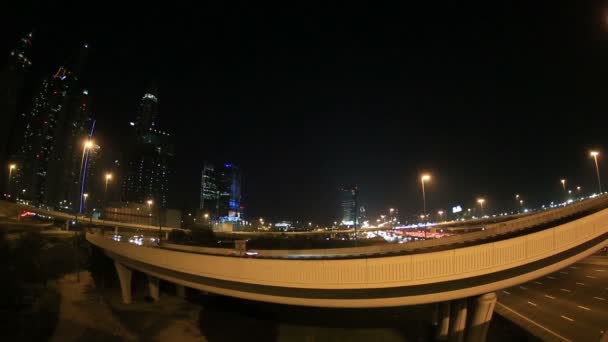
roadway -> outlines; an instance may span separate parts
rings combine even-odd
[[[544,340],[567,341],[597,341],[608,328],[608,256],[601,257],[594,256],[554,273],[521,285],[497,291],[498,299],[496,310],[502,315],[528,330],[538,337]]]

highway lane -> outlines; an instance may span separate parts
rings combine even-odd
[[[520,323],[524,320],[529,328],[543,339],[579,341],[598,341],[601,335],[608,327],[608,257],[604,257],[606,262],[602,262],[591,264],[581,262],[544,277],[510,288],[498,292],[500,306],[518,317]]]

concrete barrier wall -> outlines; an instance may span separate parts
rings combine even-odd
[[[596,198],[575,203],[569,206],[557,208],[526,216],[510,221],[486,226],[486,230],[436,239],[410,242],[405,244],[390,244],[361,247],[323,249],[279,250],[255,250],[260,256],[276,258],[290,258],[312,256],[322,256],[326,257],[337,256],[346,257],[368,255],[387,254],[420,250],[447,245],[456,245],[461,243],[493,237],[523,230],[573,215],[582,211],[589,210],[608,203],[608,196],[602,196]],[[191,252],[224,255],[230,255],[231,251],[226,249],[189,246],[163,243],[163,246],[176,250],[181,250]]]
[[[92,223],[93,225],[100,226],[115,227],[126,228],[136,230],[159,231],[159,227],[155,226],[122,222],[105,220],[93,219],[83,215],[75,215],[62,212],[52,211],[47,210],[31,206],[19,204],[17,206],[24,210],[26,210],[53,217],[72,221],[77,218],[79,222],[88,223]],[[172,230],[181,228],[162,226],[163,231]]]
[[[404,286],[462,279],[512,268],[551,256],[591,240],[608,232],[608,208],[583,218],[552,228],[528,235],[480,245],[437,252],[410,255],[374,258],[310,260],[265,259],[232,257],[187,253],[150,247],[142,247],[129,244],[116,242],[102,236],[88,234],[87,238],[90,242],[103,248],[107,251],[136,261],[182,272],[201,276],[247,283],[302,288],[341,289],[374,288]]]

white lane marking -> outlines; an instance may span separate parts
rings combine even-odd
[[[497,306],[498,305],[518,316],[527,321],[544,330],[560,339],[564,341],[570,341],[568,342],[572,341],[568,339],[551,330],[547,328],[527,317],[517,312],[503,304],[499,302],[497,302]]]
[[[574,320],[566,316],[562,315],[561,316],[561,317],[569,321],[573,322]]]
[[[535,284],[543,285],[543,283],[538,281],[534,281]]]
[[[555,297],[545,294],[544,296],[551,299],[555,299]]]
[[[606,299],[601,297],[592,297],[595,299],[602,301],[606,301]]]
[[[524,290],[527,290],[527,288],[523,286],[520,286],[518,287]]]
[[[572,269],[579,269],[579,267],[573,266],[569,267]]]
[[[568,272],[562,271],[558,272],[562,274],[568,275]]]
[[[539,306],[537,304],[529,301],[527,303],[536,307],[537,306]]]
[[[572,290],[564,289],[559,289],[562,291],[570,293],[571,291]]]
[[[581,285],[584,286],[585,284],[580,282],[576,282],[577,285]]]
[[[502,292],[508,295],[512,294],[511,293],[507,291],[503,290],[502,291]]]
[[[588,275],[585,277],[592,279],[597,279],[595,278],[597,277]]]
[[[597,269],[595,271],[600,272],[604,272],[607,270],[601,269]]]
[[[591,309],[584,306],[579,305],[578,307],[585,310],[590,311],[591,311]]]
[[[555,280],[553,279],[557,279],[555,277],[551,276],[547,276],[547,278]]]

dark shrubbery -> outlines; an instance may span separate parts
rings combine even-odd
[[[49,279],[41,252],[47,247],[47,242],[39,233],[33,232],[22,233],[14,242],[8,240],[4,231],[0,231],[0,273],[3,277],[0,283],[0,329],[5,340],[18,340],[27,341],[48,340],[53,333],[58,318],[60,297],[55,287],[46,283]]]

